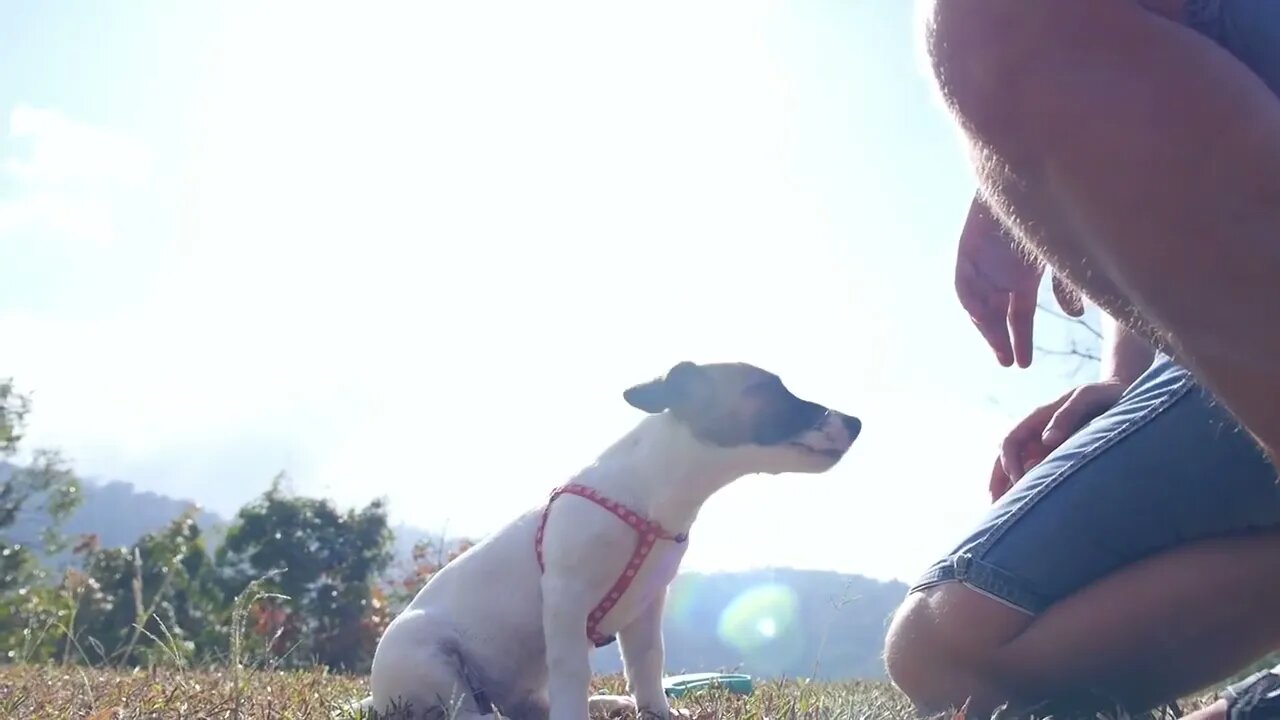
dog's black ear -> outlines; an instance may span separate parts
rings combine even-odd
[[[633,406],[651,414],[659,413],[669,409],[686,408],[700,404],[705,398],[710,388],[702,369],[694,363],[687,361],[682,361],[671,368],[665,376],[630,388],[624,392],[624,399]]]
[[[670,368],[665,378],[666,393],[668,397],[669,406],[673,409],[677,407],[690,408],[700,405],[706,398],[711,389],[708,379],[704,370],[693,362],[683,361]]]
[[[654,414],[660,413],[668,409],[669,405],[666,395],[665,382],[663,378],[658,378],[651,381],[634,386],[624,391],[623,397],[630,405],[647,413]]]

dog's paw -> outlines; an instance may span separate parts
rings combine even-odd
[[[696,720],[700,716],[695,716],[692,712],[686,709],[669,708],[666,712],[654,710],[640,710],[637,714],[638,720],[674,720],[678,719]]]
[[[639,709],[636,714],[637,720],[674,720],[678,718],[693,720],[697,717],[692,712],[686,709],[669,708],[655,709]]]
[[[637,709],[635,702],[630,696],[616,695],[591,695],[588,701],[589,714],[593,718],[613,718],[629,713],[635,713]]]
[[[627,716],[632,716],[640,720],[674,720],[678,718],[690,720],[696,720],[697,716],[686,709],[665,708],[661,709],[643,708],[638,708],[633,698],[629,696],[617,695],[592,695],[589,700],[589,711],[592,718],[605,718],[609,719]]]

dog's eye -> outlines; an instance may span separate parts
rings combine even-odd
[[[773,376],[761,380],[746,387],[743,393],[753,399],[755,407],[752,412],[752,438],[754,443],[762,445],[773,445],[783,443],[816,426],[822,419],[826,411],[823,407],[795,397],[777,377]]]

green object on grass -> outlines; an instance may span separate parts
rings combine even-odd
[[[747,675],[706,672],[671,676],[664,679],[664,688],[667,695],[671,697],[679,697],[690,691],[709,689],[724,689],[733,694],[746,695],[750,694],[753,688],[751,677]]]

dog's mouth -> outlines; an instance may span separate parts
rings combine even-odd
[[[847,451],[847,448],[843,449],[831,448],[821,449],[813,447],[805,443],[797,441],[788,442],[788,446],[802,450],[808,453],[820,456],[834,460],[840,460]]]

